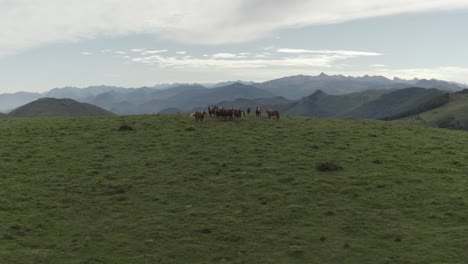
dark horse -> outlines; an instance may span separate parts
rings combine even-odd
[[[267,114],[269,119],[272,119],[270,118],[275,117],[278,121],[280,118],[280,112],[277,110],[273,110],[269,108],[266,111]]]
[[[261,116],[261,107],[257,106],[256,109],[255,114],[256,112],[256,116],[257,118]]]
[[[208,106],[208,113],[210,117],[215,116],[216,116],[216,111],[217,111],[219,107],[217,106]]]
[[[195,117],[195,121],[198,122],[202,122],[206,113],[205,111],[200,112],[198,111],[194,113],[189,116],[193,116]]]

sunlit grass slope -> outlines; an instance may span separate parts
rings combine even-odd
[[[468,134],[464,132],[373,121],[295,118],[282,117],[279,122],[253,118],[233,122],[208,119],[200,125],[186,116],[139,116],[70,118],[0,119],[0,263],[330,263],[464,263],[468,258]],[[119,126],[125,123],[134,127],[134,131],[118,131]],[[327,161],[329,165],[320,167],[343,170],[319,171],[316,166]]]
[[[468,130],[468,92],[464,90],[464,91],[447,95],[447,102],[439,107],[423,112],[408,118],[402,119],[403,122],[441,127],[464,130]]]

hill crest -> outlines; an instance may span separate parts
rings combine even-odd
[[[16,109],[9,114],[9,116],[14,117],[53,117],[66,116],[70,117],[85,116],[105,116],[114,115],[113,113],[103,109],[97,106],[85,103],[81,103],[71,99],[60,99],[45,97],[47,98],[40,98],[32,102],[22,106]]]

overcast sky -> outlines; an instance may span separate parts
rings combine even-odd
[[[0,0],[0,93],[20,91],[45,91],[56,87],[73,86],[82,87],[102,84],[129,87],[151,86],[160,83],[185,82],[214,82],[232,80],[245,80],[260,81],[297,74],[316,75],[320,73],[352,75],[380,75],[405,78],[433,78],[468,83],[468,0],[331,0],[325,1],[303,0],[81,0]]]

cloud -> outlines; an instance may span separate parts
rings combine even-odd
[[[314,54],[329,54],[336,55],[353,57],[356,56],[380,56],[384,54],[373,52],[352,51],[346,50],[315,50],[295,49],[284,48],[282,49],[277,49],[277,52],[282,53],[303,54],[311,53]]]
[[[396,76],[400,78],[409,79],[417,78],[422,79],[433,79],[448,80],[463,83],[467,83],[468,81],[467,77],[468,75],[468,68],[460,67],[448,66],[443,67],[427,68],[418,68],[396,69],[377,69],[376,72],[378,74],[390,77]]]
[[[178,51],[174,53],[178,54],[183,55],[187,54],[187,51]]]
[[[244,53],[237,54],[227,53],[217,53],[212,55],[212,58],[219,59],[231,59],[242,58],[246,58],[247,55]]]
[[[151,54],[164,53],[169,51],[165,49],[164,49],[162,50],[146,50],[141,53],[144,54]]]
[[[363,18],[429,11],[454,10],[468,7],[468,0],[381,0],[377,1],[365,0],[342,1],[338,0],[321,1],[315,0],[292,0],[288,1],[272,0],[143,0],[85,0],[75,1],[53,0],[0,0],[0,55],[60,42],[74,42],[102,37],[111,37],[142,34],[148,34],[171,39],[179,42],[203,44],[215,44],[248,42],[271,34],[281,29],[343,22]]]
[[[276,56],[269,58],[271,54],[269,53],[256,54],[247,52],[236,53],[218,53],[210,55],[204,55],[198,58],[189,56],[179,57],[172,57],[164,56],[160,54],[156,55],[135,57],[130,60],[134,62],[163,68],[180,69],[238,69],[244,68],[249,69],[272,68],[319,68],[328,68],[336,66],[336,62],[362,56],[380,55],[379,53],[346,51],[339,51],[328,50],[325,52],[307,52],[304,54],[293,53],[282,56]]]
[[[83,51],[82,53],[81,51],[81,55],[87,56],[88,55],[92,55],[92,53],[87,51]]]
[[[378,68],[382,68],[387,66],[383,64],[372,64],[374,65],[370,65],[370,67]]]

